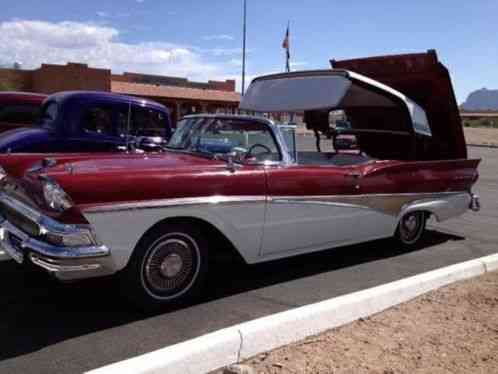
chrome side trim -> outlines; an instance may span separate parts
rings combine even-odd
[[[266,201],[273,204],[310,204],[325,205],[366,209],[371,209],[392,215],[398,215],[404,205],[420,200],[433,199],[438,199],[469,192],[462,191],[457,192],[421,193],[366,194],[352,195],[325,195],[281,196],[229,196],[219,195],[203,197],[162,199],[156,200],[133,202],[100,205],[86,208],[83,205],[81,208],[84,213],[98,213],[122,211],[138,209],[149,209],[180,206],[186,206],[212,204],[222,204],[263,202]]]
[[[98,206],[86,207],[82,205],[81,209],[83,213],[101,213],[121,211],[140,209],[150,209],[170,207],[181,206],[204,205],[208,204],[212,205],[221,204],[257,203],[265,202],[268,198],[264,195],[258,196],[234,196],[214,195],[214,196],[187,198],[180,198],[164,199],[144,201],[109,204],[105,204]]]
[[[325,205],[343,207],[348,207],[358,209],[369,209],[397,217],[406,206],[415,202],[446,198],[463,194],[468,194],[468,192],[462,191],[460,192],[421,193],[405,193],[383,194],[338,195],[324,195],[302,196],[272,196],[268,199],[271,204],[302,204]]]

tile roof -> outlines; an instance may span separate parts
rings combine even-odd
[[[217,90],[192,88],[186,87],[169,86],[115,81],[111,81],[111,91],[116,93],[152,97],[157,97],[177,99],[184,99],[219,102],[227,102],[237,104],[240,102],[240,94],[236,92]]]

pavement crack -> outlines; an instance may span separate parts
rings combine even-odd
[[[237,331],[239,335],[240,339],[239,348],[237,354],[237,363],[240,363],[241,359],[241,353],[243,345],[243,335],[239,328]]]
[[[286,302],[281,300],[278,300],[273,298],[255,294],[251,295],[251,296],[257,299],[259,299],[263,301],[269,302],[273,304],[274,304],[291,308],[296,308],[302,305],[295,303]]]

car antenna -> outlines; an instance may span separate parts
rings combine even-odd
[[[127,119],[126,139],[125,141],[126,151],[128,154],[129,150],[129,139],[131,120],[131,101],[130,99],[129,103]]]

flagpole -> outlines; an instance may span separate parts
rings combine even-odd
[[[248,1],[244,0],[243,21],[243,48],[242,55],[243,53],[242,60],[242,96],[243,96],[245,92],[245,88],[246,58],[246,26],[247,6],[247,2]]]
[[[290,72],[290,43],[289,39],[290,27],[290,19],[288,22],[287,33],[288,43],[286,51],[286,71],[289,72]]]

